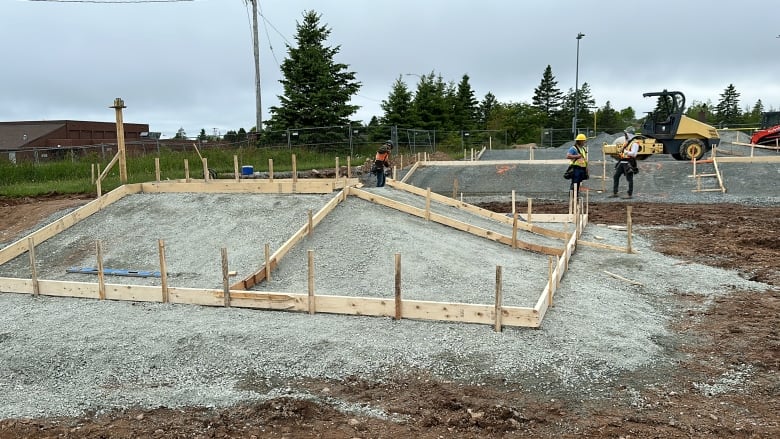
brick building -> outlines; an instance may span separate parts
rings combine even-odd
[[[86,121],[58,120],[56,121],[34,121],[0,122],[0,151],[21,151],[35,148],[46,149],[61,147],[73,147],[102,144],[117,144],[116,122],[98,122]],[[142,133],[149,133],[149,124],[142,124],[124,123],[125,140],[129,142],[142,140]]]

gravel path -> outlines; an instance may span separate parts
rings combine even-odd
[[[0,294],[0,418],[66,415],[128,407],[224,406],[243,400],[260,400],[285,395],[320,398],[297,391],[295,381],[310,378],[339,379],[350,376],[379,379],[404,372],[427,371],[443,378],[474,383],[499,382],[550,394],[579,393],[585,398],[604,398],[620,374],[653,370],[648,379],[674,367],[678,359],[670,353],[675,342],[667,328],[678,294],[698,294],[709,300],[733,288],[763,290],[765,286],[744,280],[735,273],[693,264],[684,264],[652,251],[645,240],[635,235],[633,245],[641,253],[630,255],[580,246],[540,330],[510,327],[497,334],[488,326],[348,316],[216,308],[166,304],[117,302]],[[511,290],[539,294],[545,280],[546,256],[516,251],[417,218],[349,199],[291,254],[277,274],[300,283],[300,261],[309,245],[315,248],[322,278],[316,283],[324,292],[391,292],[392,254],[401,251],[409,279],[404,285],[414,297],[482,301],[483,294],[491,295],[497,263],[509,267]],[[156,261],[156,238],[170,241],[171,269],[180,273],[170,282],[175,286],[219,286],[219,246],[227,245],[240,276],[259,267],[263,242],[280,243],[303,223],[307,210],[323,205],[331,196],[238,196],[167,194],[132,196],[118,206],[130,211],[120,214],[109,208],[41,245],[42,267],[52,265],[50,275],[75,280],[60,272],[63,263],[88,263],[97,235],[111,242],[110,251],[136,255],[135,263]],[[624,246],[626,233],[590,224],[583,239]],[[29,269],[20,258],[1,267],[3,276],[27,277]],[[606,275],[605,270],[631,278],[643,286],[633,285]],[[345,406],[345,410],[371,412],[372,408]],[[143,255],[136,245],[153,249]],[[507,299],[525,301],[524,293]],[[384,277],[371,274],[377,266]],[[635,382],[637,388],[653,383]]]

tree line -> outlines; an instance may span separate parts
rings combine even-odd
[[[497,130],[506,131],[510,143],[530,143],[539,140],[544,129],[571,130],[576,106],[579,128],[595,126],[600,131],[619,132],[629,125],[637,126],[641,123],[632,107],[614,109],[609,101],[597,108],[589,83],[585,82],[576,91],[570,88],[563,92],[559,87],[551,67],[547,65],[530,102],[501,102],[490,91],[478,101],[466,73],[458,82],[448,81],[434,71],[418,77],[415,90],[410,89],[400,74],[391,86],[389,94],[381,103],[382,115],[372,117],[367,127],[385,125],[425,130],[450,131]],[[336,62],[335,57],[341,48],[325,44],[332,29],[320,23],[321,15],[313,11],[304,11],[302,22],[296,24],[296,46],[288,46],[288,54],[281,65],[283,93],[279,98],[279,105],[270,107],[271,118],[265,122],[264,131],[282,131],[293,128],[343,126],[363,127],[363,122],[350,120],[359,107],[349,103],[362,85],[347,64]],[[718,127],[759,124],[764,107],[760,99],[751,107],[741,108],[738,91],[731,83],[721,95],[717,104],[693,101],[686,109],[686,115]],[[228,132],[231,137],[243,138],[245,133],[242,129]]]

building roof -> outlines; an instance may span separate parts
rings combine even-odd
[[[44,136],[49,133],[61,128],[68,122],[64,120],[58,120],[56,121],[31,121],[9,122],[0,122],[0,150],[15,150],[20,148],[27,143]]]

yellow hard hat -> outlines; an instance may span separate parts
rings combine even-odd
[[[578,134],[575,139],[577,141],[583,141],[587,140],[587,137],[583,134]]]

